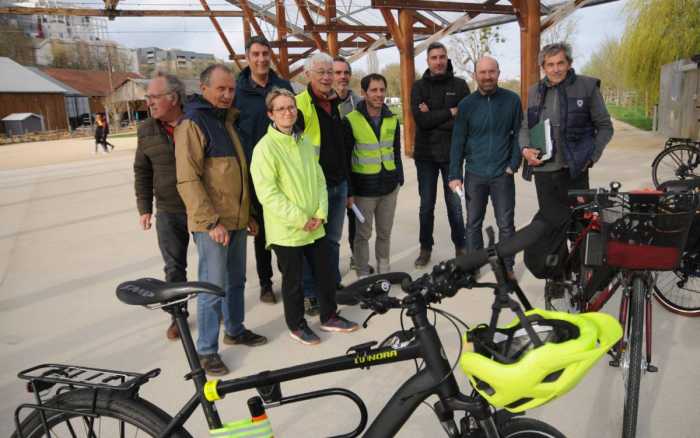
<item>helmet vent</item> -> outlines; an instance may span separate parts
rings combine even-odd
[[[560,369],[560,370],[553,372],[546,376],[543,380],[543,382],[550,383],[556,381],[561,375],[564,371],[564,369]]]
[[[512,403],[507,405],[506,408],[510,409],[514,409],[533,400],[533,398],[527,397],[518,400]]]
[[[495,394],[495,390],[487,383],[481,380],[474,376],[474,380],[476,381],[476,389],[485,393],[489,396],[493,396]]]

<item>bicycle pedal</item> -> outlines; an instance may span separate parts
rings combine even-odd
[[[658,367],[654,366],[655,365],[648,364],[646,368],[646,371],[651,373],[655,373],[658,372]]]
[[[613,360],[609,361],[609,366],[614,367],[619,367],[620,365],[620,361],[618,360]]]

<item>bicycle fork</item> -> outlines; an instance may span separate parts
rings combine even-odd
[[[621,366],[621,359],[624,351],[628,346],[625,341],[625,336],[629,330],[630,324],[629,306],[630,302],[630,295],[633,291],[631,285],[630,278],[627,277],[622,280],[624,283],[623,287],[624,291],[620,304],[619,317],[619,321],[623,329],[623,335],[621,339],[614,347],[613,358],[609,363],[610,366],[617,367]],[[657,372],[659,368],[651,364],[652,356],[652,321],[651,280],[648,273],[643,279],[645,283],[645,302],[643,318],[644,318],[645,344],[645,350],[646,358],[642,366],[642,371],[651,372]]]

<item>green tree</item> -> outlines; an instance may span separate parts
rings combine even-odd
[[[627,23],[620,47],[620,53],[622,64],[622,73],[626,82],[644,98],[644,105],[648,114],[658,99],[661,67],[665,64],[700,53],[700,0],[630,0],[626,9],[628,17]]]
[[[393,97],[400,96],[401,92],[401,83],[400,64],[394,63],[386,66],[382,69],[381,74],[386,78],[387,82],[387,97]]]
[[[620,41],[609,37],[591,56],[588,62],[582,69],[582,73],[601,79],[601,90],[606,102],[620,104],[626,88],[626,84],[621,74],[624,68],[621,55]]]
[[[18,26],[4,22],[0,22],[0,35],[3,35],[0,39],[0,56],[10,58],[19,64],[28,65],[32,65],[35,63],[33,46],[31,38],[24,33]]]

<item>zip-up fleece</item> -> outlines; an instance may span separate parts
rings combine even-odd
[[[454,125],[452,140],[449,179],[462,179],[462,163],[465,162],[465,171],[484,177],[497,177],[503,174],[508,166],[514,173],[518,169],[521,159],[518,137],[522,115],[520,100],[517,93],[498,87],[491,95],[484,95],[478,90],[466,97],[459,103],[457,118]]]
[[[272,244],[289,247],[296,247],[310,244],[325,235],[325,227],[321,226],[310,232],[303,229],[308,220],[316,218],[326,221],[328,209],[328,198],[325,178],[321,167],[315,155],[314,147],[305,135],[301,133],[292,135],[285,134],[270,126],[267,133],[254,148],[251,169],[251,174],[258,198],[263,208],[267,248]]]
[[[250,216],[250,207],[248,167],[244,152],[238,136],[233,127],[239,111],[232,107],[228,110],[215,108],[200,96],[196,96],[185,107],[185,116],[175,129],[177,188],[187,208],[188,224],[190,232],[207,231],[208,227],[218,222],[230,230],[239,230],[247,227]]]

